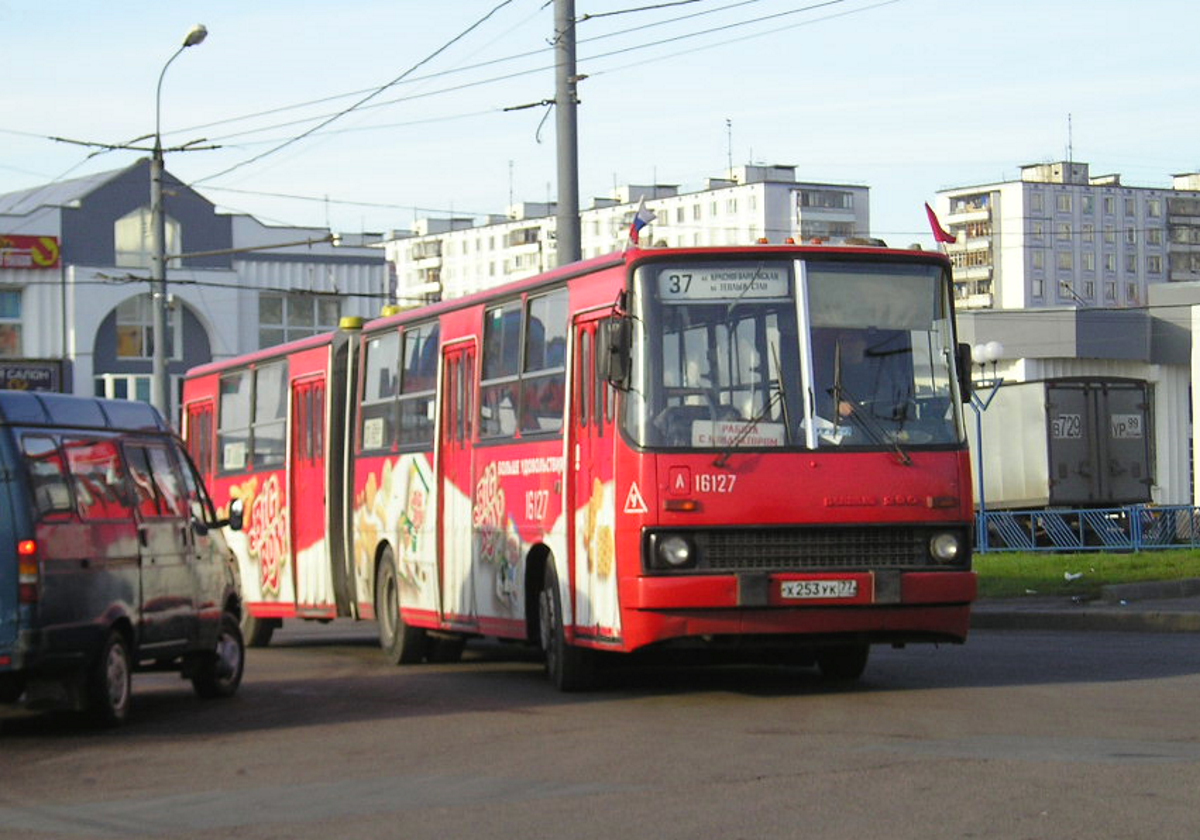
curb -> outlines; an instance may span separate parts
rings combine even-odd
[[[1012,609],[986,607],[972,611],[971,629],[980,629],[1121,632],[1200,633],[1200,613],[1168,610],[1132,610],[1120,607],[1097,609],[1082,607],[1075,609]]]
[[[1103,586],[1099,600],[1079,603],[1064,598],[998,599],[977,601],[972,611],[971,624],[972,629],[999,629],[1071,631],[1187,633],[1200,633],[1200,578]]]

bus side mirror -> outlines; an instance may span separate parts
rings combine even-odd
[[[631,367],[631,320],[627,317],[613,317],[602,320],[598,334],[597,351],[601,374],[615,388],[622,391],[628,390]]]
[[[957,348],[958,361],[957,370],[960,388],[961,402],[970,403],[973,388],[971,376],[973,361],[971,345],[964,343],[958,343]]]

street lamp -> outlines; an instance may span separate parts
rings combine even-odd
[[[992,376],[990,380],[982,378],[972,387],[970,404],[975,414],[976,424],[976,453],[978,484],[977,547],[979,551],[986,551],[988,547],[988,532],[987,528],[982,431],[982,413],[987,410],[1003,382],[1003,377],[996,377],[996,364],[1003,355],[1004,349],[1001,343],[993,340],[985,343],[977,344],[972,347],[972,360],[980,366],[981,374],[986,374],[986,365],[990,362],[992,369]],[[979,396],[982,387],[991,387],[985,399]]]
[[[155,103],[155,130],[150,171],[151,255],[151,276],[153,305],[151,403],[169,420],[171,403],[167,359],[167,345],[168,301],[166,277],[166,243],[162,185],[164,163],[161,133],[161,94],[164,77],[171,63],[187,48],[200,44],[207,37],[207,28],[198,23],[188,31],[182,44],[171,56],[163,67],[158,78]]]

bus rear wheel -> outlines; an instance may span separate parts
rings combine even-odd
[[[381,557],[376,579],[375,606],[381,647],[392,664],[416,664],[424,659],[428,642],[425,630],[407,625],[400,614],[399,584],[391,549],[386,549]]]
[[[267,647],[271,640],[275,629],[281,625],[281,619],[258,618],[252,615],[247,607],[243,612],[240,622],[241,633],[247,647]]]
[[[561,597],[552,558],[546,564],[543,588],[539,594],[539,625],[541,646],[544,652],[547,676],[555,687],[564,692],[571,692],[585,690],[593,686],[595,677],[595,665],[593,652],[570,644],[566,641]]]

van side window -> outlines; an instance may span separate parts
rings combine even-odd
[[[74,487],[78,512],[84,520],[123,519],[129,516],[124,476],[116,443],[113,439],[94,439],[64,438],[63,444]]]
[[[67,473],[62,455],[53,438],[43,435],[28,434],[22,437],[22,446],[33,492],[35,509],[38,517],[57,512],[69,512],[74,509]]]
[[[139,512],[145,517],[166,516],[185,516],[186,505],[182,490],[181,480],[168,454],[166,447],[158,444],[126,444],[125,452],[136,495]]]

